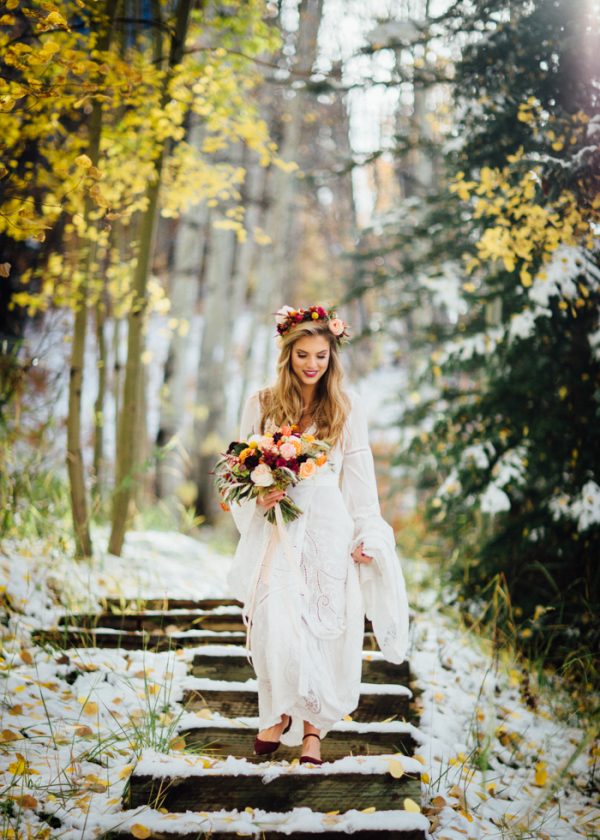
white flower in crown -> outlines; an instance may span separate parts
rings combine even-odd
[[[280,308],[275,314],[275,318],[277,325],[282,324],[286,321],[288,316],[290,312],[295,312],[294,308],[286,305]]]

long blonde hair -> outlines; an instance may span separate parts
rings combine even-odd
[[[327,369],[316,385],[315,406],[313,417],[318,437],[327,441],[333,446],[341,439],[345,422],[351,407],[350,401],[342,386],[344,375],[339,354],[337,340],[328,327],[327,322],[322,320],[313,322],[302,322],[294,326],[281,337],[281,346],[277,366],[277,378],[275,384],[260,391],[259,395],[261,407],[261,431],[264,432],[265,422],[268,417],[278,425],[299,422],[303,405],[301,386],[299,379],[292,370],[291,355],[293,346],[298,339],[308,336],[323,336],[328,340],[330,353]]]

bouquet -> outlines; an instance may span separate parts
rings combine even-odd
[[[266,488],[285,490],[303,480],[311,477],[327,463],[327,455],[330,445],[324,441],[316,439],[313,435],[298,433],[298,427],[285,425],[263,435],[254,434],[246,441],[233,441],[215,464],[215,482],[222,499],[222,507],[228,511],[230,502],[238,502],[258,497]],[[279,503],[285,523],[293,521],[303,512],[292,500],[286,497]],[[275,507],[265,513],[269,522],[275,523]]]

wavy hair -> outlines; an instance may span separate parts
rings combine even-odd
[[[337,339],[330,330],[326,321],[304,322],[297,324],[281,337],[280,352],[277,364],[277,378],[275,383],[259,392],[261,411],[261,431],[264,431],[266,418],[270,418],[278,425],[297,423],[301,416],[303,404],[301,385],[300,381],[292,369],[291,356],[293,346],[298,339],[308,336],[323,336],[328,340],[330,353],[327,369],[317,383],[313,419],[317,429],[317,436],[334,446],[342,437],[345,422],[351,407],[349,398],[342,386],[344,373],[341,363]]]

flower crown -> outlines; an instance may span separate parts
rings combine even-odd
[[[338,344],[342,344],[349,339],[348,324],[337,317],[334,309],[327,310],[320,306],[311,306],[305,309],[301,308],[297,309],[287,306],[282,306],[275,314],[276,326],[278,335],[282,336],[296,325],[303,322],[322,321],[326,321],[330,331],[336,337]]]

